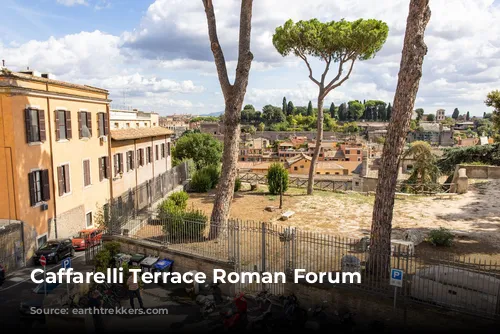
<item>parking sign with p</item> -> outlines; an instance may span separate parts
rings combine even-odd
[[[390,281],[390,285],[398,287],[402,287],[403,283],[403,271],[398,269],[391,269]]]
[[[61,264],[61,268],[66,269],[72,268],[71,267],[71,258],[69,257],[63,260]]]

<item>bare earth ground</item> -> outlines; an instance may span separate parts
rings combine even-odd
[[[443,250],[465,256],[472,256],[484,259],[500,260],[500,180],[471,182],[469,193],[448,199],[419,196],[406,199],[396,200],[394,211],[393,228],[393,238],[398,239],[406,229],[422,229],[426,231],[444,226],[453,231],[457,237],[452,247]],[[269,222],[282,225],[296,227],[302,230],[351,238],[358,238],[369,235],[374,197],[356,193],[346,194],[316,191],[314,196],[305,196],[305,189],[290,189],[284,197],[284,209],[271,212],[265,211],[266,206],[279,206],[279,196],[266,195],[266,188],[262,186],[256,192],[244,191],[236,194],[231,210],[231,217],[236,219]],[[214,197],[213,194],[190,194],[188,205],[210,214]],[[293,210],[296,214],[287,221],[280,221],[281,211]],[[430,245],[423,243],[418,248],[430,248]]]

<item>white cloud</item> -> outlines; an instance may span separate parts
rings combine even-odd
[[[65,6],[86,5],[88,5],[88,4],[86,0],[57,0],[57,3],[61,4]]]
[[[22,44],[9,41],[0,46],[0,53],[10,66],[21,68],[30,67],[55,74],[62,79],[80,82],[87,82],[119,91],[128,85],[130,97],[136,103],[156,103],[160,106],[169,104],[181,108],[198,108],[201,99],[206,108],[223,102],[222,97],[212,94],[219,89],[216,70],[209,46],[206,19],[201,1],[171,0],[156,0],[148,8],[136,29],[115,36],[98,31],[75,34],[43,41],[32,41]],[[276,26],[283,24],[289,18],[295,20],[317,18],[322,21],[342,19],[373,18],[384,20],[390,26],[388,41],[374,59],[356,64],[351,78],[341,87],[329,95],[328,100],[373,99],[392,100],[397,81],[409,2],[405,0],[378,1],[366,0],[317,0],[306,3],[301,0],[254,1],[251,49],[255,56],[246,100],[259,106],[270,103],[280,105],[283,95],[300,105],[316,98],[318,89],[307,80],[307,70],[302,62],[293,56],[282,58],[272,46],[272,35]],[[483,101],[488,90],[500,88],[500,43],[497,37],[500,33],[500,10],[493,0],[451,0],[430,2],[432,14],[425,38],[428,48],[417,103],[418,107],[431,108],[438,104],[450,111],[457,107],[481,114],[486,108]],[[229,74],[233,78],[236,65],[240,2],[236,0],[215,1],[219,38],[226,57]],[[89,3],[83,0],[58,0],[68,5]],[[107,6],[110,1],[98,0],[94,8]],[[315,63],[316,76],[321,68]],[[178,98],[180,94],[194,98]]]

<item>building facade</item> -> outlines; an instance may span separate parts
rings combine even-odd
[[[159,116],[157,113],[140,111],[136,109],[131,110],[127,110],[111,109],[110,112],[111,125],[111,129],[115,130],[120,129],[136,128],[155,127],[159,126]]]
[[[110,160],[109,121],[109,106],[108,91],[88,86],[72,84],[51,79],[47,74],[38,75],[34,72],[11,72],[4,68],[0,74],[0,109],[1,113],[0,140],[0,218],[19,220],[32,227],[34,232],[34,244],[25,245],[26,256],[31,257],[30,250],[42,244],[48,239],[67,237],[84,228],[94,226],[96,214],[110,199],[111,180],[109,178]]]
[[[445,119],[445,110],[443,109],[438,109],[436,112],[436,120],[437,122],[444,121]]]

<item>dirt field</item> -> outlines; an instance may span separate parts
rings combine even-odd
[[[453,231],[457,237],[453,247],[444,249],[462,255],[491,255],[500,253],[500,180],[492,180],[487,182],[476,182],[471,185],[468,194],[458,195],[450,199],[444,199],[420,196],[396,200],[393,223],[393,238],[399,238],[406,229],[421,229],[426,231],[440,227],[445,227]],[[316,192],[314,196],[305,196],[305,189],[290,189],[284,197],[284,209],[271,212],[264,210],[268,206],[279,207],[279,196],[266,195],[266,188],[262,187],[256,192],[243,191],[237,194],[232,205],[231,217],[243,220],[264,221],[298,228],[302,230],[353,238],[369,235],[374,197],[355,193],[344,194],[328,192]],[[189,205],[204,211],[209,215],[212,209],[214,194],[190,194]],[[296,214],[286,222],[279,220],[281,213],[286,210],[293,210]],[[419,248],[433,247],[422,243]]]

